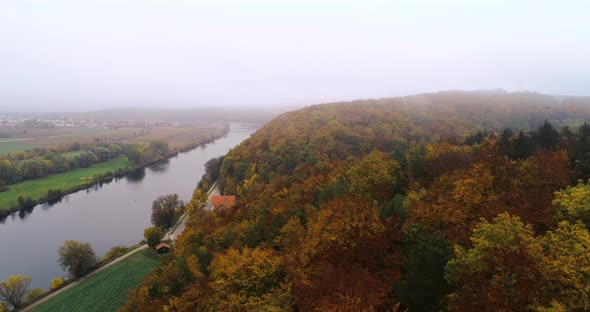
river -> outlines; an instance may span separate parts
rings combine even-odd
[[[226,154],[229,150],[250,136],[257,129],[252,124],[231,124],[228,134],[213,142],[189,151],[116,180],[65,196],[59,203],[38,205],[29,213],[13,214],[0,221],[0,282],[12,275],[29,275],[32,279],[31,287],[49,288],[50,279],[66,275],[57,263],[57,249],[65,240],[76,240],[90,243],[99,258],[114,245],[133,245],[143,239],[143,230],[150,226],[151,204],[158,196],[175,193],[184,201],[189,201],[199,180],[204,173],[204,165],[209,159]]]

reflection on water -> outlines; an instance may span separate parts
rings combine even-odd
[[[43,203],[38,205],[35,207],[40,207],[44,210],[46,210],[53,206],[53,204],[47,203]],[[63,197],[62,196],[62,200],[66,201],[66,203],[68,199],[68,195],[67,195]]]
[[[24,220],[28,214],[30,214],[32,212],[33,208],[29,208],[21,210],[18,213],[19,218],[22,220]]]
[[[98,256],[102,256],[110,247],[117,245],[132,245],[143,239],[143,228],[150,226],[151,203],[160,195],[177,193],[181,200],[188,201],[198,181],[204,172],[204,163],[210,159],[224,154],[254,132],[256,128],[234,124],[228,135],[214,142],[181,154],[166,161],[130,173],[124,177],[114,179],[109,183],[98,184],[86,190],[67,195],[54,204],[45,203],[31,209],[0,218],[0,250],[11,250],[0,255],[0,281],[16,274],[32,276],[33,281],[30,287],[39,287],[47,289],[51,278],[64,275],[56,262],[58,246],[66,240],[72,239],[90,243]]]
[[[165,159],[150,166],[149,169],[153,172],[163,172],[167,170],[169,166],[170,162],[170,159]],[[176,158],[177,156],[173,157]]]
[[[128,182],[133,183],[138,183],[142,181],[145,177],[146,173],[146,169],[144,168],[139,168],[128,173],[126,177]]]
[[[56,204],[61,202],[62,198],[61,195],[60,197],[51,199],[47,201],[48,206],[50,207]],[[32,208],[31,211],[32,213]]]

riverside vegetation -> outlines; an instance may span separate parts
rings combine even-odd
[[[176,143],[174,148],[169,147],[168,142],[161,140],[157,140],[146,144],[109,143],[105,142],[93,143],[74,143],[62,146],[36,148],[29,151],[21,151],[0,155],[0,216],[5,215],[20,209],[30,209],[39,202],[47,201],[51,202],[57,201],[64,195],[113,178],[122,176],[125,172],[154,163],[183,151],[195,147],[197,143],[192,143],[181,146]],[[206,140],[213,140],[227,132],[227,126],[224,131],[214,132]],[[208,143],[202,137],[198,144]]]
[[[158,197],[153,203],[151,220],[154,227],[146,229],[146,238],[149,249],[143,249],[144,242],[130,248],[123,246],[114,246],[99,260],[90,244],[72,240],[65,241],[58,249],[58,262],[69,278],[68,283],[76,282],[90,273],[97,271],[77,284],[50,298],[34,307],[33,311],[70,311],[78,309],[86,310],[90,308],[102,311],[115,311],[124,301],[128,290],[137,286],[143,277],[157,262],[157,253],[152,248],[161,242],[164,236],[164,231],[169,231],[186,209],[184,203],[178,199],[177,193]],[[28,289],[31,277],[15,275],[0,283],[0,303],[4,302],[15,309],[32,304],[39,299],[66,286],[66,281],[62,278],[55,278],[51,281],[49,293],[44,289],[38,288]],[[131,252],[139,247],[137,252],[107,267],[112,261]],[[104,270],[96,271],[104,267]]]

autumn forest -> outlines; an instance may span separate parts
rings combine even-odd
[[[590,122],[590,99],[582,97],[559,97],[530,93],[488,92],[444,92],[396,98],[316,105],[280,115],[226,155],[207,162],[207,171],[187,208],[191,216],[174,248],[128,297],[122,311],[336,311],[590,311]],[[208,189],[216,182],[222,194],[237,196],[236,206],[225,209],[202,209]]]

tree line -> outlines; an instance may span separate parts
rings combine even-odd
[[[169,156],[169,149],[168,144],[164,141],[156,141],[146,145],[111,143],[101,143],[80,145],[78,142],[66,148],[37,148],[31,151],[11,153],[0,156],[0,186],[12,184],[27,180],[41,178],[51,174],[61,173],[91,166],[97,163],[105,162],[123,155],[127,157],[131,165],[139,165],[157,161]],[[76,154],[69,156],[63,154],[67,152],[76,152]]]
[[[83,148],[78,144],[73,144],[69,149],[62,151],[59,149],[39,148],[29,152],[20,152],[4,155],[0,160],[0,184],[4,185],[17,183],[26,180],[41,178],[51,174],[61,173],[81,168],[88,167],[99,162],[105,162],[123,154],[123,147],[118,144],[103,144],[86,146]],[[72,156],[63,156],[64,152],[77,152]]]
[[[224,194],[238,196],[235,207],[210,211],[199,207],[207,190],[200,186],[186,209],[191,212],[184,233],[177,239],[174,252],[165,258],[129,297],[122,311],[266,310],[285,311],[407,310],[412,311],[584,311],[590,309],[590,251],[587,156],[588,106],[580,105],[585,99],[566,99],[558,104],[544,96],[521,94],[446,93],[387,100],[376,100],[320,105],[281,115],[229,152],[210,174],[219,173],[218,184]]]

